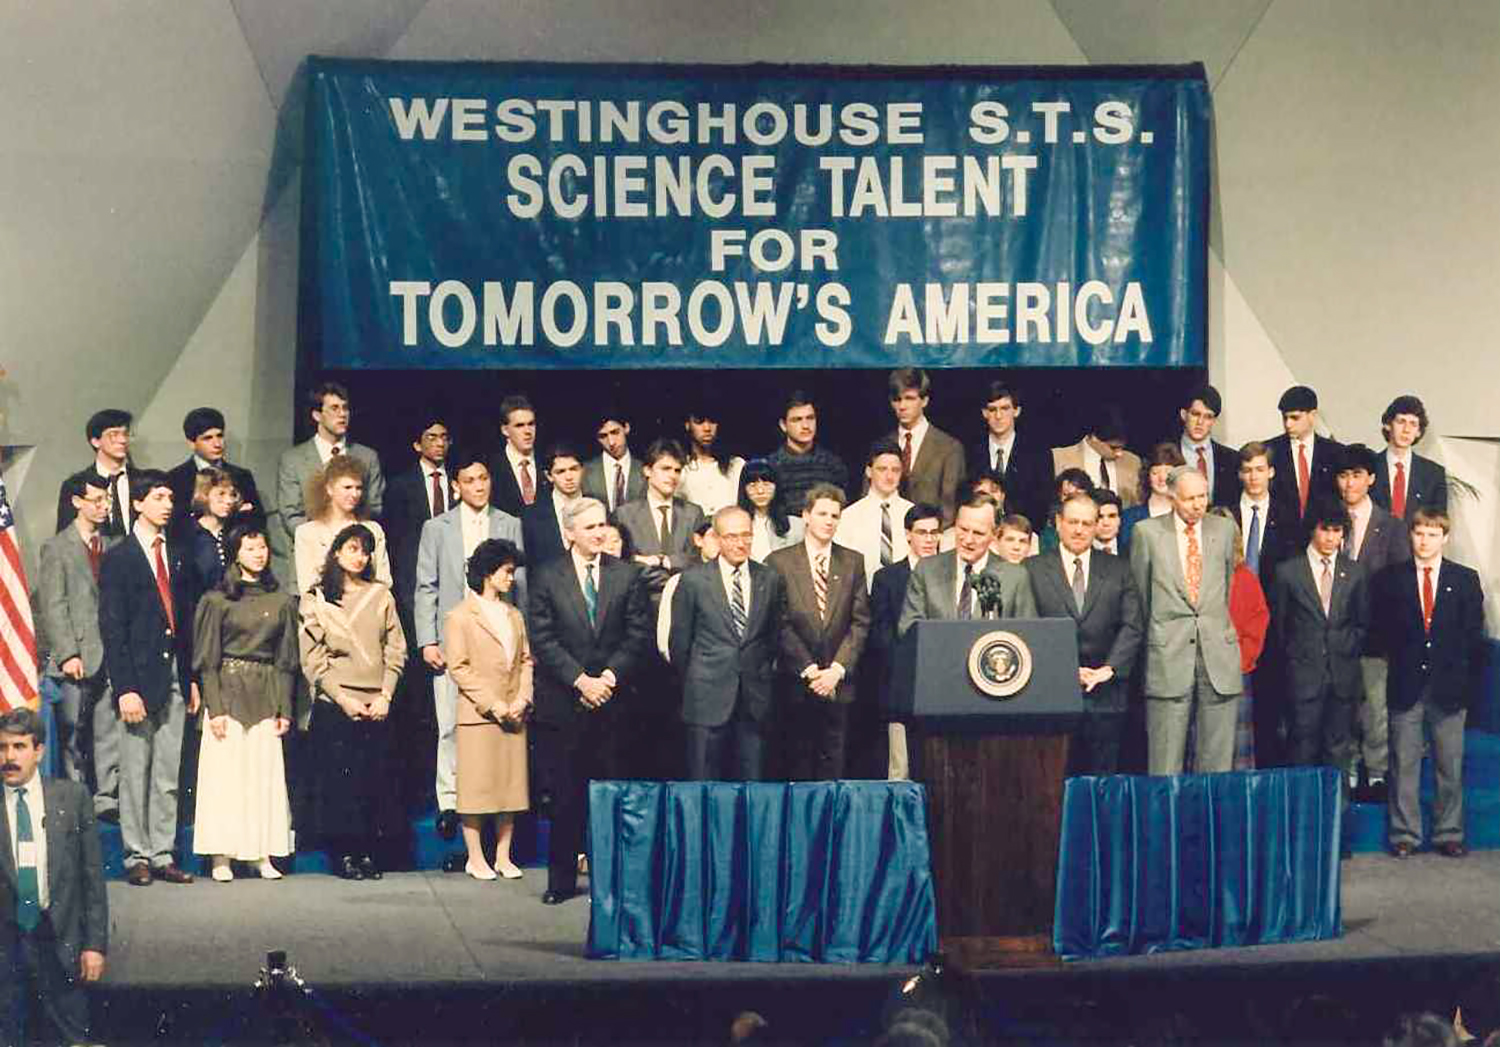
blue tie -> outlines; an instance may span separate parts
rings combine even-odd
[[[1261,550],[1261,523],[1258,506],[1252,505],[1252,518],[1249,528],[1245,561],[1251,572],[1258,575]]]
[[[21,845],[34,842],[32,822],[26,798],[26,789],[16,789],[17,890],[17,923],[23,933],[33,931],[39,923],[41,915],[38,872],[35,864],[23,865],[19,862]]]
[[[597,591],[594,579],[594,564],[591,562],[586,564],[586,574],[583,591],[587,614],[591,627],[596,626],[597,602],[598,604]]]

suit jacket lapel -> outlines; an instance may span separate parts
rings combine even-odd
[[[1322,613],[1322,602],[1317,579],[1314,575],[1313,568],[1304,551],[1298,558],[1298,563],[1295,572],[1296,581],[1306,600],[1310,601],[1310,606]]]
[[[10,843],[10,828],[7,803],[0,801],[0,873],[13,888],[17,883],[17,871]],[[50,838],[49,840],[49,857],[52,852]]]
[[[790,558],[790,570],[785,574],[789,587],[795,591],[790,594],[794,599],[794,605],[807,608],[811,617],[816,618],[816,596],[812,578],[811,569],[804,551],[802,555],[795,555]]]
[[[67,843],[65,836],[66,828],[72,822],[67,817],[66,805],[61,796],[61,790],[49,789],[43,785],[43,805],[46,811],[42,828],[45,834],[47,846],[47,872],[49,885],[57,885],[62,874],[60,865]]]
[[[1086,579],[1085,597],[1082,609],[1076,614],[1079,621],[1086,619],[1097,601],[1102,579],[1101,564],[1109,554],[1105,554],[1098,550],[1094,550],[1090,556],[1090,564]],[[1104,566],[1104,571],[1108,570],[1108,566]]]
[[[947,618],[956,614],[958,594],[956,586],[956,573],[959,569],[957,553],[951,551],[931,558],[935,575],[932,597],[939,607],[939,613],[936,617]]]

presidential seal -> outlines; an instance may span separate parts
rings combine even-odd
[[[987,633],[977,638],[971,647],[968,659],[968,668],[971,681],[986,696],[1001,700],[1014,697],[1025,687],[1031,676],[1033,665],[1032,655],[1026,643],[1015,633],[1001,630]]]

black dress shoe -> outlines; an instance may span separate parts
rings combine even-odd
[[[1450,841],[1437,844],[1436,849],[1443,856],[1456,859],[1465,857],[1468,853],[1468,849],[1464,843],[1459,841]]]
[[[446,873],[464,872],[467,864],[467,856],[465,852],[456,852],[445,855],[442,861],[442,870]]]
[[[560,904],[577,895],[576,889],[567,891],[552,889],[548,889],[541,898],[542,904],[547,905],[556,905]]]
[[[460,818],[456,811],[450,810],[445,810],[440,812],[436,822],[437,831],[442,839],[451,840],[456,837],[460,824]]]
[[[1412,844],[1405,842],[1399,842],[1391,846],[1391,852],[1392,856],[1398,859],[1406,859],[1412,856],[1414,852],[1414,848]]]
[[[340,859],[338,874],[346,880],[362,880],[364,875],[354,856],[346,855]]]
[[[360,858],[358,865],[360,873],[363,879],[370,880],[379,880],[383,878],[383,874],[371,856],[365,855]]]
[[[127,884],[134,886],[149,886],[152,882],[152,876],[149,867],[144,864],[131,866],[127,873]]]
[[[174,864],[169,864],[164,866],[156,867],[151,870],[151,875],[154,879],[176,884],[190,884],[194,882],[194,876],[181,869]]]

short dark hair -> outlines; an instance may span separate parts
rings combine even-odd
[[[1019,391],[1002,380],[992,380],[986,386],[981,403],[981,407],[1002,399],[1009,399],[1016,408],[1022,407]]]
[[[165,472],[155,469],[142,469],[129,472],[129,483],[130,497],[132,504],[145,499],[155,488],[165,488],[171,491],[171,481]]]
[[[352,402],[347,387],[340,383],[333,381],[323,381],[314,386],[308,396],[308,411],[321,411],[325,397],[331,395],[336,396],[348,403]]]
[[[225,554],[226,569],[218,587],[233,601],[242,595],[245,584],[237,568],[239,551],[244,541],[258,535],[269,544],[269,532],[263,520],[255,517],[233,523],[227,530],[225,540]],[[280,587],[269,562],[260,575],[259,583],[265,590],[275,592]]]
[[[493,538],[482,541],[476,547],[466,563],[466,580],[470,589],[477,593],[482,592],[484,581],[502,567],[508,565],[518,568],[525,567],[524,557],[517,545],[510,540]]]
[[[932,503],[916,503],[907,510],[903,521],[905,530],[912,530],[917,523],[925,519],[937,519],[941,525],[943,515],[940,507]]]
[[[685,464],[688,460],[681,444],[673,439],[662,437],[653,441],[648,447],[643,458],[643,465],[647,468],[653,467],[657,461],[664,457],[671,457],[675,459],[681,464]]]
[[[922,397],[930,396],[930,380],[925,370],[920,368],[904,367],[891,371],[888,376],[888,390],[889,398],[895,400],[906,390],[914,390]]]
[[[1419,422],[1419,441],[1425,434],[1429,425],[1429,418],[1422,399],[1409,393],[1394,398],[1382,414],[1381,419],[1382,431],[1388,434],[1388,429],[1398,414],[1410,414],[1416,416]]]
[[[693,535],[700,538],[704,537],[709,531],[713,529],[713,519],[709,516],[704,516],[694,528]]]
[[[596,430],[611,421],[619,422],[622,426],[630,425],[627,413],[617,404],[611,403],[605,405],[595,412],[595,426]]]
[[[1360,442],[1345,445],[1336,467],[1335,474],[1360,470],[1366,471],[1373,476],[1378,474],[1380,466],[1379,454]]]
[[[98,411],[91,415],[86,424],[86,438],[91,442],[102,437],[103,432],[109,429],[122,427],[129,428],[133,422],[133,415],[126,410],[114,408],[107,408]]]
[[[456,477],[458,473],[476,463],[484,465],[489,472],[490,464],[488,456],[475,445],[467,445],[449,453],[445,463],[450,477]]]
[[[780,418],[784,420],[793,409],[802,406],[816,406],[810,394],[799,388],[791,391],[785,398],[781,409]]]
[[[1124,441],[1127,437],[1126,426],[1122,412],[1116,405],[1103,405],[1095,412],[1089,433],[1099,440],[1107,442],[1117,439]]]
[[[998,487],[1003,496],[1007,490],[1003,475],[992,468],[985,468],[979,470],[966,481],[967,490],[971,492],[976,491],[979,483],[984,482],[992,483]]]
[[[37,712],[23,705],[0,714],[0,734],[17,735],[28,735],[32,737],[34,746],[39,748],[46,744],[46,732],[45,721]]]
[[[1311,506],[1304,522],[1306,532],[1310,535],[1316,528],[1338,529],[1348,533],[1352,527],[1350,516],[1343,503],[1331,498],[1320,498]]]
[[[64,496],[70,503],[72,498],[87,498],[86,490],[91,487],[95,489],[108,492],[110,488],[110,482],[107,478],[100,476],[94,469],[89,469],[84,472],[70,477],[64,481],[63,490]]]
[[[873,465],[878,458],[887,455],[895,455],[898,459],[902,458],[901,450],[895,440],[888,438],[883,438],[874,442],[869,449],[866,460],[866,467]]]
[[[1189,391],[1182,404],[1182,410],[1190,410],[1194,402],[1199,401],[1217,416],[1222,414],[1222,397],[1219,391],[1211,384],[1204,384]]]
[[[1054,494],[1059,493],[1064,482],[1070,483],[1075,487],[1087,492],[1092,491],[1096,485],[1093,479],[1083,468],[1071,467],[1060,472],[1056,475],[1054,482]]]
[[[197,407],[188,412],[184,418],[182,426],[185,438],[190,441],[195,441],[206,432],[213,429],[223,430],[226,426],[225,418],[221,411],[213,407]]]
[[[1002,507],[993,497],[986,494],[972,494],[957,504],[956,511],[965,508],[976,508],[987,507],[991,508],[994,524],[998,525],[1002,515]]]
[[[543,458],[544,467],[547,472],[551,471],[557,458],[572,458],[582,465],[584,460],[578,449],[568,442],[558,441],[549,446]]]
[[[418,438],[434,425],[442,425],[449,429],[448,412],[445,405],[429,405],[415,416],[412,432]]]
[[[997,531],[1002,532],[1006,530],[1017,530],[1029,535],[1034,534],[1034,527],[1029,518],[1023,514],[1016,513],[1007,515],[1001,519]]]
[[[1159,465],[1174,468],[1186,464],[1178,441],[1163,441],[1154,445],[1142,463],[1139,475],[1139,494],[1141,502],[1147,502],[1153,494],[1150,479],[1151,470]]]
[[[511,414],[520,410],[532,411],[535,415],[535,409],[527,397],[521,394],[513,394],[503,398],[499,406],[499,415],[502,425],[509,424]]]
[[[1316,410],[1318,406],[1318,399],[1316,391],[1306,385],[1296,385],[1285,390],[1279,399],[1277,404],[1278,410],[1283,414]]]
[[[1106,505],[1113,505],[1123,513],[1123,502],[1119,494],[1113,490],[1097,488],[1089,494],[1100,508]]]

